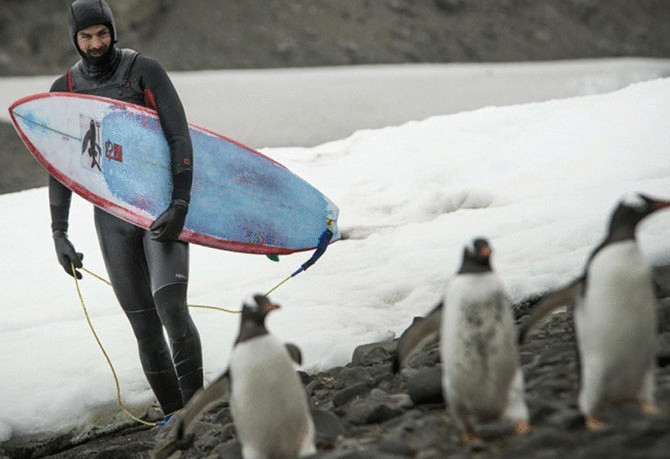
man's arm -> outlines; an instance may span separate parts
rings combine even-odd
[[[80,273],[76,271],[73,274],[71,264],[75,264],[75,268],[81,268],[82,264],[83,254],[76,251],[68,238],[69,214],[72,192],[52,176],[50,174],[48,185],[52,235],[56,251],[58,261],[67,273],[78,278],[82,277]],[[62,76],[53,83],[50,92],[67,92],[67,84],[66,77]]]
[[[162,241],[176,239],[181,231],[188,208],[192,179],[192,166],[193,160],[192,145],[185,113],[183,106],[177,92],[167,74],[160,64],[154,59],[140,55],[135,64],[135,69],[140,75],[140,84],[144,91],[145,97],[156,107],[162,128],[171,152],[171,166],[173,181],[172,203],[166,212],[157,219],[151,227],[151,231],[157,231],[156,239]]]

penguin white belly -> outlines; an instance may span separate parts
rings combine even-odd
[[[655,350],[656,309],[651,272],[633,240],[609,245],[598,252],[591,261],[588,271],[584,296],[575,308],[575,326],[582,367],[582,380],[580,396],[580,407],[585,414],[593,413],[602,403],[638,399],[644,387],[644,380],[653,369]]]
[[[273,335],[266,335],[237,344],[233,350],[230,361],[231,389],[231,412],[239,438],[242,444],[244,457],[296,457],[314,452],[314,428],[304,389],[295,370],[284,346]]]
[[[495,273],[458,275],[450,281],[446,295],[442,321],[440,347],[443,369],[443,387],[450,410],[457,419],[471,416],[481,422],[499,417],[507,407],[512,381],[517,373],[518,363],[516,337],[511,310],[511,302]],[[525,405],[516,411],[524,413]]]

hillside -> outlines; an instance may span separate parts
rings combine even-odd
[[[168,70],[260,68],[418,62],[487,62],[566,59],[621,56],[670,57],[670,2],[663,0],[502,0],[484,2],[461,0],[365,0],[342,1],[322,0],[204,0],[192,1],[158,0],[143,2],[128,0],[110,0],[117,24],[120,46],[133,48],[159,59]],[[66,13],[70,0],[4,0],[0,15],[0,76],[59,74],[77,58],[67,37]]]

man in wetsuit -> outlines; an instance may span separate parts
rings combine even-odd
[[[138,343],[140,360],[149,383],[166,416],[180,409],[203,384],[201,347],[198,332],[189,314],[186,301],[189,264],[189,246],[177,239],[183,227],[189,205],[192,176],[192,147],[184,110],[176,91],[166,73],[157,61],[131,50],[116,48],[116,30],[111,10],[104,0],[75,0],[68,11],[68,26],[71,40],[81,58],[72,68],[53,83],[51,91],[84,93],[112,98],[156,109],[171,152],[171,167],[174,185],[171,204],[156,220],[148,231],[121,220],[96,207],[94,211],[95,225],[103,257],[116,296],[129,320]],[[53,237],[58,259],[67,273],[81,279],[81,273],[71,267],[81,268],[83,255],[75,250],[67,235],[69,210],[72,191],[50,176],[49,192]],[[170,347],[165,340],[163,329],[167,331]]]

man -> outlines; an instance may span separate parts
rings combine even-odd
[[[174,185],[171,204],[156,220],[147,231],[119,219],[98,208],[94,210],[95,225],[105,264],[116,296],[129,320],[138,343],[140,360],[149,383],[165,415],[180,409],[203,384],[201,347],[198,332],[189,314],[186,300],[189,263],[189,249],[187,244],[177,240],[183,226],[189,206],[192,177],[192,147],[184,110],[176,91],[163,68],[155,60],[128,49],[116,48],[116,30],[111,10],[104,0],[75,0],[68,11],[68,26],[71,40],[81,58],[72,68],[53,83],[50,91],[83,93],[112,98],[146,106],[156,109],[171,152],[171,166]],[[72,191],[50,176],[49,193],[53,236],[58,260],[68,274],[81,278],[81,273],[71,267],[82,268],[83,255],[75,250],[67,235],[69,210]],[[170,348],[164,338],[163,326],[170,340]]]

